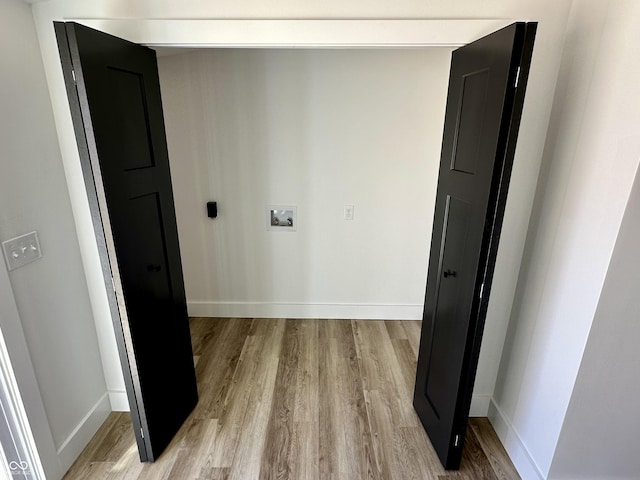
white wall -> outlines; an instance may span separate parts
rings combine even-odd
[[[637,343],[640,338],[640,323],[637,316],[640,311],[640,272],[638,265],[638,256],[640,241],[640,175],[639,171],[627,206],[608,270],[575,385],[564,422],[548,478],[559,479],[592,479],[607,478],[632,479],[640,476],[640,456],[638,452],[637,433],[640,429],[640,416],[638,412],[638,400],[640,396],[640,350]]]
[[[159,63],[167,134],[189,312],[196,316],[351,318],[421,318],[450,59],[450,49],[407,50],[304,50],[213,50],[161,57]],[[265,210],[268,205],[297,205],[298,225],[296,232],[267,231]],[[218,200],[219,216],[216,220],[207,219],[205,205],[208,200]],[[343,220],[343,205],[355,205],[354,221]]]
[[[640,73],[640,53],[636,40],[640,5],[632,1],[576,0],[573,4],[549,132],[538,194],[498,381],[491,416],[510,454],[527,478],[547,477],[581,362],[611,256],[640,157],[640,97],[637,90],[637,78]],[[625,292],[619,292],[619,301],[625,301]],[[576,396],[576,401],[591,401]]]
[[[53,440],[63,468],[78,454],[96,424],[106,417],[109,406],[96,335],[61,159],[45,77],[30,6],[14,0],[0,0],[0,62],[2,69],[0,80],[0,238],[4,240],[34,230],[38,232],[44,258],[8,274],[13,294],[30,354]],[[0,268],[6,268],[3,260]]]

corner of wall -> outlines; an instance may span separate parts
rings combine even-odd
[[[545,477],[521,438],[518,433],[509,420],[508,416],[499,408],[495,400],[491,397],[488,409],[488,417],[495,431],[508,454],[513,464],[523,480],[543,480]]]
[[[109,396],[106,392],[81,420],[57,450],[58,457],[64,473],[68,470],[104,422],[111,411],[111,405],[109,400]]]
[[[525,255],[497,382],[488,414],[506,449],[523,478],[548,478],[581,366],[617,238],[638,162],[639,97],[629,95],[638,72],[637,47],[632,40],[639,12],[632,2],[602,2],[587,0],[573,4],[543,161],[543,182],[537,191],[533,223],[528,234]]]

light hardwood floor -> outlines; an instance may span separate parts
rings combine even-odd
[[[492,479],[511,480],[519,477],[487,419],[470,419],[461,469],[455,472],[444,471],[411,405],[420,329],[419,321],[375,321],[193,318],[190,323],[200,398],[199,403],[167,449],[155,463],[140,464],[128,413],[112,413],[66,475],[64,479],[301,479]]]

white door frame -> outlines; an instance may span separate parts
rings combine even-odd
[[[2,263],[0,270],[0,385],[3,390],[0,395],[0,403],[4,410],[18,450],[21,450],[21,461],[28,461],[27,468],[31,476],[25,477],[35,479],[60,478],[64,472],[62,472],[51,432],[25,338],[7,271]],[[11,473],[20,473],[14,468]]]
[[[78,18],[68,19],[133,42],[153,47],[220,48],[381,48],[456,47],[465,45],[512,23],[509,19],[476,19],[374,20],[233,20],[123,19],[113,19]]]
[[[207,48],[423,48],[431,47],[450,48],[464,45],[512,23],[513,19],[346,20],[212,20],[83,18],[75,17],[45,19],[36,17],[36,25],[54,20],[74,21],[133,42],[153,47]],[[114,401],[110,386],[114,371],[120,369],[109,305],[115,296],[110,282],[105,282],[98,250],[99,241],[94,231],[62,71],[53,28],[46,29],[40,40],[67,181],[88,285],[110,399]],[[487,415],[488,397],[482,399],[477,409],[472,405],[473,414]],[[512,294],[506,296],[507,311],[511,306]],[[499,260],[496,269],[496,279],[500,274]],[[505,264],[513,265],[514,261],[510,258]],[[521,251],[516,260],[519,266]],[[120,375],[120,385],[125,385]]]

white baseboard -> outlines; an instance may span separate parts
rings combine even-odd
[[[489,410],[489,405],[491,400],[491,396],[487,395],[473,394],[471,403],[469,417],[487,417]]]
[[[499,407],[491,397],[488,417],[516,469],[523,480],[543,480],[545,477],[536,463],[519,435],[504,412]]]
[[[111,410],[117,412],[126,412],[130,411],[130,407],[127,396],[126,391],[122,391],[110,390],[108,393],[109,399],[111,406]]]
[[[414,304],[408,305],[385,304],[381,305],[361,304],[332,304],[298,303],[249,302],[188,301],[187,304],[189,316],[198,317],[210,317],[267,318],[314,318],[339,319],[418,320],[422,319],[423,306]]]
[[[83,418],[72,432],[57,450],[58,458],[63,472],[67,471],[104,422],[111,411],[109,397],[106,392]]]

